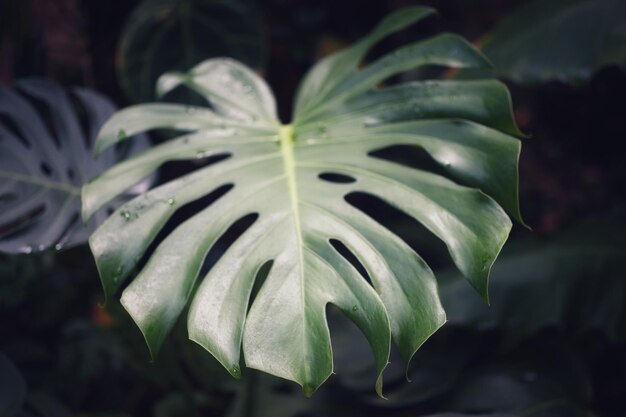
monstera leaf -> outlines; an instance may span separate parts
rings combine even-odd
[[[263,60],[264,46],[259,17],[253,0],[143,0],[132,13],[123,32],[119,48],[118,74],[122,85],[129,97],[137,102],[155,99],[154,88],[158,77],[166,71],[185,70],[209,57],[216,56],[231,56],[253,67],[261,67]]]
[[[555,79],[572,83],[586,80],[597,70],[608,65],[626,66],[626,2],[619,0],[536,0],[524,4],[495,27],[493,31],[486,35],[483,44],[483,52],[494,62],[499,74],[522,83],[539,83]]]
[[[16,92],[0,87],[0,252],[17,253],[28,253],[45,249],[51,246],[58,248],[85,243],[97,224],[102,222],[108,216],[106,210],[112,211],[128,198],[128,194],[107,203],[105,210],[97,214],[87,227],[83,227],[80,217],[80,191],[83,183],[127,155],[129,151],[139,150],[148,146],[145,137],[132,144],[134,150],[125,145],[107,150],[97,161],[92,156],[98,130],[114,111],[114,107],[107,99],[89,90],[76,88],[67,92],[52,82],[40,79],[30,79],[18,82]],[[135,194],[147,188],[146,182],[133,190]]]
[[[128,278],[157,234],[177,209],[212,193],[218,199],[180,224],[159,243],[143,268],[122,293],[121,301],[142,331],[154,355],[193,294],[188,317],[189,337],[211,352],[235,377],[239,377],[242,345],[246,365],[299,383],[309,396],[327,379],[334,369],[325,306],[332,302],[364,332],[373,350],[379,374],[376,386],[381,395],[383,370],[387,364],[391,337],[407,360],[446,321],[431,268],[405,242],[345,199],[356,193],[371,194],[414,217],[445,243],[456,265],[486,300],[488,273],[512,226],[505,209],[519,219],[517,196],[517,161],[521,143],[507,134],[516,134],[507,89],[498,82],[419,81],[379,89],[375,86],[398,73],[425,65],[479,67],[488,65],[483,56],[457,35],[444,34],[405,46],[359,69],[359,63],[370,48],[382,38],[432,13],[431,9],[417,7],[400,11],[384,19],[371,34],[352,47],[324,59],[308,73],[298,92],[294,123],[282,126],[277,119],[274,99],[267,85],[253,71],[230,59],[209,59],[186,73],[167,74],[158,81],[161,94],[183,84],[207,98],[213,109],[164,104],[139,105],[120,111],[103,127],[98,142],[98,152],[138,132],[166,126],[188,132],[117,165],[83,187],[83,215],[86,220],[102,205],[168,161],[209,157],[212,163],[155,188],[121,207],[89,238],[106,294],[111,297]],[[372,152],[395,145],[416,146],[425,149],[442,168],[445,175],[409,167],[376,157]],[[232,224],[245,217],[254,220],[217,261],[195,289],[205,255]],[[259,269],[272,263],[265,280],[255,283]]]

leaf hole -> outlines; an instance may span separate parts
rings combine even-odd
[[[343,244],[340,240],[334,239],[330,239],[329,242],[338,253],[342,256],[358,271],[360,275],[372,285],[371,279],[365,268],[362,264],[349,248]]]
[[[43,174],[49,177],[50,176],[52,175],[52,170],[50,166],[45,162],[42,162],[40,165],[40,169]]]
[[[174,161],[170,161],[163,164],[160,169],[160,183],[168,182],[195,171],[199,168],[202,168],[222,161],[230,157],[231,153],[222,153],[220,154],[214,155],[196,160]],[[127,140],[125,143],[129,143]]]
[[[323,172],[318,175],[318,178],[325,181],[333,183],[352,183],[356,182],[356,179],[348,175],[331,172]]]
[[[260,266],[256,274],[248,306],[248,312],[259,291],[263,285],[270,272],[273,265],[273,260],[269,260]]]
[[[207,195],[183,205],[175,211],[164,225],[148,247],[136,266],[136,270],[140,270],[143,268],[158,246],[173,230],[183,222],[196,214],[213,203],[224,195],[233,188],[233,184],[226,184],[215,189]]]
[[[28,148],[31,148],[32,146],[29,140],[25,136],[17,125],[12,118],[5,114],[0,113],[0,125],[10,132],[11,135],[21,143]]]
[[[250,213],[238,219],[221,235],[211,248],[206,257],[200,272],[200,277],[203,277],[215,264],[232,244],[258,219],[258,213]],[[264,264],[257,273],[257,277],[263,268]]]
[[[57,149],[61,149],[61,144],[60,137],[57,131],[55,124],[54,116],[52,111],[45,101],[30,94],[20,89],[20,93],[28,99],[30,103],[36,110],[39,115],[41,120]]]
[[[402,211],[396,208],[387,202],[371,194],[360,192],[353,192],[345,195],[345,200],[350,204],[365,213],[395,234],[405,242],[429,264],[432,269],[449,265],[450,261],[447,248],[441,240],[419,222]]]
[[[369,153],[370,156],[400,164],[400,165],[431,172],[448,178],[448,175],[444,168],[438,163],[431,156],[424,148],[410,145],[393,145],[393,146],[382,148]]]

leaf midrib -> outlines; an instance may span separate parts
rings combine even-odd
[[[295,158],[293,150],[293,129],[292,125],[282,125],[279,130],[279,134],[281,153],[283,159],[285,174],[288,185],[288,190],[296,238],[296,243],[298,255],[299,277],[300,278],[301,296],[300,304],[302,309],[302,328],[306,328],[305,288],[304,277],[303,273],[304,259],[303,249],[304,245],[302,237],[300,213],[299,212],[299,199],[297,185],[296,167]],[[304,380],[308,380],[310,370],[306,362]],[[311,387],[306,387],[307,381],[303,387],[306,396]],[[307,343],[303,341],[302,347],[306,349]],[[307,338],[307,333],[303,332],[303,338]]]
[[[42,187],[54,190],[62,191],[73,195],[80,196],[81,192],[81,188],[59,182],[47,180],[42,178],[19,174],[13,173],[15,172],[0,171],[0,177],[6,178],[8,179],[42,186]]]

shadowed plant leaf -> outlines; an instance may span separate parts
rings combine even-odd
[[[493,62],[499,74],[522,83],[539,83],[551,80],[560,80],[566,82],[579,82],[587,79],[597,70],[608,65],[626,66],[626,2],[619,0],[536,0],[524,4],[499,23],[492,32],[486,35],[481,49]]]
[[[97,224],[101,222],[108,216],[106,210],[112,210],[129,197],[127,193],[111,201],[94,218],[86,228],[80,218],[80,191],[83,183],[127,155],[147,146],[147,141],[144,136],[130,146],[120,146],[110,149],[95,160],[93,156],[96,135],[104,121],[112,115],[115,109],[111,102],[100,95],[89,90],[77,88],[66,91],[57,84],[41,79],[30,79],[17,82],[15,91],[0,87],[0,252],[13,253],[39,251],[54,246],[58,249],[84,243]],[[150,186],[146,181],[132,189],[130,194],[137,194]]]
[[[122,286],[159,231],[178,209],[224,187],[230,186],[218,199],[181,223],[160,242],[141,271],[122,293],[121,301],[143,333],[154,356],[189,300],[188,328],[190,337],[214,355],[234,377],[239,377],[242,347],[246,365],[298,383],[309,396],[332,374],[333,363],[325,306],[332,303],[361,329],[373,349],[378,374],[376,390],[382,396],[382,372],[388,361],[391,338],[406,361],[445,321],[433,273],[424,260],[401,239],[345,199],[353,193],[369,193],[416,219],[446,244],[454,262],[485,300],[489,270],[508,235],[512,223],[504,210],[519,219],[517,196],[517,161],[521,143],[508,134],[516,132],[506,88],[496,81],[465,82],[423,81],[383,88],[376,86],[397,74],[421,66],[488,67],[484,57],[463,39],[448,33],[410,44],[358,69],[367,51],[382,38],[431,14],[433,9],[414,7],[391,14],[358,44],[321,61],[308,73],[299,90],[294,122],[283,126],[277,119],[274,99],[268,86],[254,72],[232,59],[209,59],[186,73],[165,74],[157,83],[161,94],[183,85],[208,99],[213,109],[167,104],[135,105],[116,114],[102,128],[97,149],[102,150],[120,141],[117,132],[123,130],[129,135],[164,126],[188,132],[117,165],[83,187],[83,215],[87,220],[95,210],[167,161],[211,158],[212,163],[153,189],[121,207],[89,238],[106,294],[110,297]],[[408,167],[371,155],[374,151],[400,144],[424,148],[441,167],[445,175]],[[193,293],[206,254],[234,223],[244,218],[252,221],[203,278]],[[270,261],[272,265],[257,294],[253,290],[258,271]]]
[[[230,56],[241,61],[254,68],[261,68],[264,52],[264,46],[259,17],[253,0],[143,0],[129,17],[118,51],[119,56],[118,73],[121,83],[129,98],[137,102],[155,100],[154,87],[159,76],[168,71],[185,71],[208,57]]]
[[[515,339],[526,337],[546,327],[559,326],[571,333],[600,330],[610,339],[623,342],[626,322],[626,283],[624,276],[626,261],[623,256],[626,246],[623,231],[626,225],[626,214],[624,210],[579,224],[572,230],[543,241],[516,248],[514,252],[502,256],[492,272],[491,285],[493,304],[489,309],[476,297],[464,288],[462,280],[449,278],[441,287],[442,298],[451,325],[470,326],[480,330],[500,329]]]

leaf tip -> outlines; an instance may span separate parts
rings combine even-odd
[[[302,385],[302,389],[304,394],[307,398],[311,398],[311,397],[314,393],[316,391],[316,387],[312,384],[308,383],[306,383]]]

